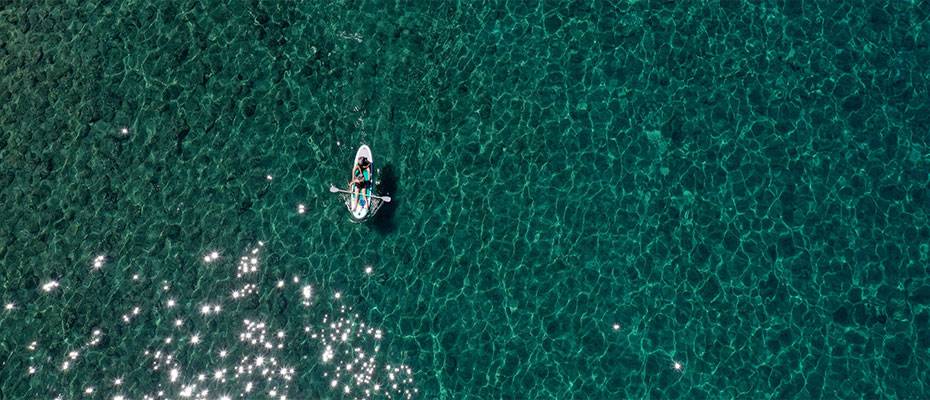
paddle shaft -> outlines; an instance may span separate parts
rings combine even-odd
[[[349,191],[336,188],[332,186],[331,185],[330,191],[335,193],[336,192],[344,193],[349,194],[356,194]],[[390,202],[390,197],[385,197],[374,195],[366,195],[362,194],[362,196],[366,196],[368,197],[380,199],[386,202]]]

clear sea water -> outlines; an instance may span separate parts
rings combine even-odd
[[[0,5],[0,343],[0,399],[351,399],[654,399],[677,398],[922,399],[930,397],[930,100],[930,2],[889,0],[475,2],[281,1],[16,1]],[[329,184],[345,185],[355,150],[363,142],[372,147],[383,193],[395,199],[367,224],[355,224]]]

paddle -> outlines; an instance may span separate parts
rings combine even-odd
[[[340,193],[353,194],[352,192],[344,190],[339,189],[332,185],[331,185],[329,189],[331,193]],[[387,196],[366,195],[369,197],[380,199],[387,203],[391,202],[391,197]]]

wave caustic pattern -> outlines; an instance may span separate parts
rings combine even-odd
[[[930,336],[928,192],[930,188],[927,1],[784,1],[764,3],[627,1],[529,5],[493,2],[398,4],[359,2],[11,2],[0,16],[0,175],[0,347],[10,355],[0,361],[0,398],[465,398],[921,398],[927,391]],[[379,193],[393,198],[367,223],[355,224],[331,186],[346,187],[355,150],[363,143],[371,146]]]

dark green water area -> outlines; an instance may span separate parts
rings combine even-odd
[[[32,1],[15,0],[0,5],[0,344],[0,399],[765,399],[926,399],[930,390],[930,4],[927,0],[613,1]],[[331,184],[345,187],[356,148],[371,145],[381,193],[394,198],[369,223],[355,224]]]

